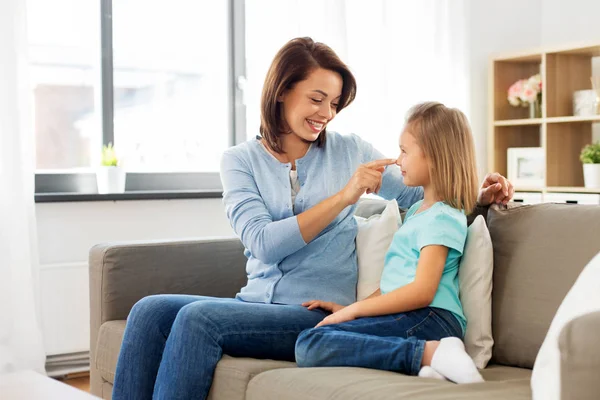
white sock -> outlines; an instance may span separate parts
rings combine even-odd
[[[454,337],[442,338],[432,358],[431,367],[443,376],[452,381],[458,383],[476,383],[484,381],[477,369],[473,361],[465,351],[464,343],[458,338]]]
[[[429,366],[423,366],[420,370],[418,374],[418,376],[424,378],[428,378],[442,380],[446,381],[446,378],[431,367]]]

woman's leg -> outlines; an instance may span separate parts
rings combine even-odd
[[[397,371],[416,376],[420,370],[426,341],[437,340],[452,336],[462,337],[460,325],[447,320],[441,309],[425,308],[405,313],[358,319],[353,321],[306,330],[300,334],[296,346],[296,361],[300,367],[328,366],[352,366]]]
[[[164,347],[172,327],[173,322],[181,308],[188,304],[209,299],[209,297],[180,295],[156,295],[146,297],[136,303],[129,314],[117,365],[112,396],[114,400],[126,399],[131,400],[152,398],[156,377],[163,354]],[[223,299],[222,301],[236,301],[233,299]]]
[[[216,365],[224,353],[236,357],[249,357],[267,359],[294,360],[295,343],[299,333],[308,328],[313,327],[324,318],[327,314],[321,310],[310,311],[301,306],[248,303],[240,301],[223,301],[218,298],[185,305],[178,313],[166,343],[154,389],[154,399],[188,399],[193,398],[204,399],[208,395]]]

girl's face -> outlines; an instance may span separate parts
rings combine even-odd
[[[311,73],[305,80],[296,83],[292,89],[288,90],[278,99],[283,105],[283,112],[286,123],[294,134],[305,141],[311,142],[315,141],[326,126],[335,116],[340,97],[342,92],[343,82],[341,75],[329,70],[318,68]]]
[[[401,169],[404,180],[404,184],[408,186],[425,186],[430,183],[429,164],[424,153],[417,143],[414,137],[407,128],[400,136],[400,154],[396,162],[396,163]]]

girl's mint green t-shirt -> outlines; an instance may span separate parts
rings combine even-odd
[[[408,284],[414,281],[421,250],[428,245],[441,245],[449,248],[447,259],[437,291],[430,306],[448,310],[456,316],[462,327],[464,335],[466,331],[466,320],[459,297],[459,289],[458,270],[467,235],[467,222],[464,213],[442,202],[437,202],[428,209],[416,214],[415,213],[422,204],[422,200],[416,203],[410,208],[400,229],[396,232],[386,255],[384,268],[380,284],[381,293],[385,294]]]

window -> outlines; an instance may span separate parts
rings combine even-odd
[[[124,163],[129,171],[218,171],[220,155],[230,144],[231,131],[229,123],[230,101],[229,84],[228,3],[224,1],[173,0],[168,3],[143,0],[121,0],[113,2],[114,114],[114,143],[125,158]]]
[[[100,147],[102,138],[100,129],[86,130],[86,121],[92,121],[98,127],[101,121],[99,104],[100,86],[100,7],[98,2],[75,0],[59,0],[50,2],[46,0],[28,0],[28,26],[31,86],[36,144],[36,167],[41,170],[56,169],[66,169],[92,166],[94,150]]]
[[[99,165],[102,145],[112,142],[128,174],[128,189],[130,185],[130,173],[144,175],[143,180],[132,185],[138,191],[149,181],[149,174],[160,173],[149,189],[158,190],[155,183],[165,178],[164,173],[179,173],[177,181],[188,180],[181,189],[206,188],[208,180],[214,183],[222,152],[234,143],[235,112],[242,113],[245,108],[233,97],[240,92],[233,89],[234,76],[243,75],[243,59],[234,59],[234,36],[235,18],[243,17],[243,2],[216,0],[207,1],[175,0],[168,2],[133,0],[27,0],[31,87],[33,96],[37,154],[37,171],[44,183],[44,193],[54,186],[61,191],[78,186],[88,193],[95,166]],[[68,184],[49,184],[48,172],[69,180]],[[207,180],[201,184],[192,184],[198,177]],[[172,181],[167,188],[174,189]]]

